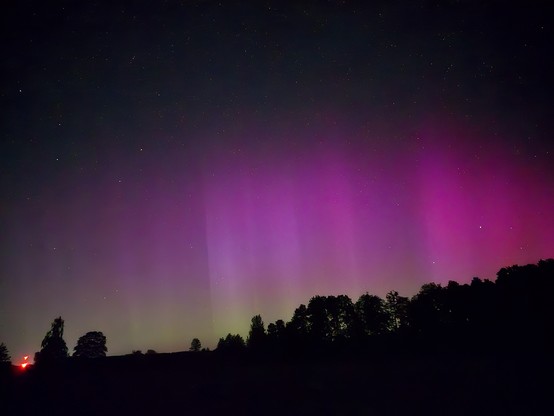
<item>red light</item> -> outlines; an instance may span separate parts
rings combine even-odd
[[[29,355],[28,357],[27,355],[23,357],[24,362],[20,364],[21,369],[24,370],[26,369],[29,364],[28,361]]]

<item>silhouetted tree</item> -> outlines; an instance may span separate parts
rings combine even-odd
[[[406,323],[407,319],[407,308],[410,300],[406,297],[400,296],[398,292],[392,291],[386,294],[386,309],[389,315],[389,323],[388,328],[390,332],[396,332]]]
[[[152,349],[148,349],[145,354],[148,355],[156,355],[157,353],[156,351]]]
[[[243,338],[239,334],[233,335],[229,333],[225,338],[220,338],[217,347],[217,351],[229,353],[236,353],[241,351],[245,349],[245,343]]]
[[[199,339],[198,338],[194,338],[191,342],[191,344],[189,350],[189,351],[194,352],[199,352],[201,349],[201,343]]]
[[[496,325],[498,311],[497,302],[498,304],[497,289],[495,283],[487,279],[484,280],[474,277],[470,284],[469,300],[466,300],[468,306],[469,322],[473,337],[487,343],[491,341],[495,337]]]
[[[310,336],[315,342],[320,343],[330,340],[331,336],[331,328],[327,311],[327,300],[325,296],[319,296],[319,295],[311,298],[308,304],[307,309],[308,332]]]
[[[538,334],[542,334],[541,339],[537,339],[537,342],[544,347],[546,351],[551,351],[554,347],[554,343],[552,335],[554,332],[554,310],[552,307],[552,301],[551,297],[554,290],[554,259],[548,259],[544,260],[540,260],[537,265],[537,274],[535,288],[532,292],[536,297],[534,312],[536,314],[535,321],[537,326],[536,330]]]
[[[7,347],[4,343],[0,343],[0,363],[9,363],[11,362],[11,358],[8,351]]]
[[[107,351],[106,342],[106,338],[102,332],[96,331],[92,331],[87,333],[79,338],[77,344],[74,348],[73,356],[83,358],[98,358],[105,357]]]
[[[471,304],[469,300],[472,296],[472,290],[470,286],[466,284],[461,285],[454,281],[449,281],[446,287],[443,291],[443,312],[444,322],[451,337],[460,338],[464,338],[468,336],[471,328],[470,315]]]
[[[290,321],[286,325],[287,331],[293,339],[303,338],[308,335],[308,316],[307,307],[302,303],[298,308],[296,308],[292,317]]]
[[[358,299],[355,305],[356,312],[361,323],[362,332],[366,335],[380,335],[386,333],[388,326],[388,315],[385,306],[385,302],[380,297],[366,293]]]
[[[276,341],[277,337],[277,333],[276,324],[274,323],[270,323],[268,326],[267,331],[268,339],[272,341]]]
[[[554,289],[554,259],[540,260],[537,265],[503,267],[498,273],[496,282],[474,278],[470,284],[460,284],[450,280],[445,287],[435,283],[424,284],[418,293],[410,299],[399,295],[396,291],[389,292],[384,300],[368,293],[362,295],[354,305],[348,296],[313,296],[307,306],[300,304],[286,326],[282,320],[269,324],[266,334],[261,316],[257,315],[252,320],[247,346],[253,348],[261,339],[269,343],[269,349],[274,351],[283,347],[288,353],[296,350],[325,352],[336,350],[333,346],[355,345],[357,349],[371,339],[378,348],[396,345],[410,345],[427,348],[431,346],[439,348],[458,346],[465,349],[469,347],[490,348],[508,345],[512,348],[529,347],[545,351],[554,346],[550,336],[554,331],[554,310],[551,306],[551,294]],[[238,350],[241,344],[230,334],[224,339],[220,339],[218,350],[232,349],[234,344]]]
[[[142,356],[143,354],[141,350],[132,350],[132,355],[137,356]]]
[[[355,308],[350,298],[344,294],[338,296],[316,296],[311,299],[308,305],[307,310],[308,331],[311,337],[318,342],[328,342],[335,341],[339,339],[351,338],[355,316]]]
[[[261,315],[255,315],[251,320],[251,324],[249,333],[246,344],[248,348],[253,349],[251,350],[261,349],[265,346],[267,333],[266,335],[264,322],[263,321]]]
[[[270,323],[268,326],[267,330],[268,338],[272,340],[273,341],[282,340],[285,336],[285,332],[286,328],[285,324],[283,320],[279,319],[274,323]]]
[[[280,319],[273,323],[269,323],[267,330],[267,345],[270,350],[276,351],[283,350],[287,345],[287,332],[285,322]]]
[[[355,317],[355,309],[352,301],[347,295],[339,295],[337,296],[328,296],[326,299],[327,318],[330,326],[330,339],[333,341],[349,339],[352,335],[353,326]]]
[[[416,332],[428,336],[436,334],[440,331],[447,321],[444,291],[440,284],[429,283],[423,285],[417,295],[412,298],[409,307],[409,314],[411,329]]]
[[[62,318],[58,317],[53,322],[50,329],[45,336],[41,344],[41,351],[35,354],[35,361],[37,364],[42,363],[47,363],[56,362],[64,359],[68,357],[68,348],[63,338],[64,322]]]
[[[497,332],[496,336],[503,342],[516,348],[527,348],[527,344],[546,346],[552,343],[550,334],[554,331],[554,314],[551,305],[551,297],[554,286],[554,272],[553,259],[539,261],[538,264],[530,264],[523,266],[514,266],[503,268],[497,273],[496,288],[496,308],[498,313],[495,317]]]

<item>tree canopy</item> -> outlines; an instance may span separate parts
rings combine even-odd
[[[301,305],[296,309],[290,321],[285,324],[281,320],[268,324],[267,339],[271,351],[277,348],[289,351],[324,351],[335,345],[367,346],[372,344],[401,345],[417,348],[440,348],[446,346],[461,348],[468,346],[492,347],[500,345],[513,347],[531,345],[542,348],[553,345],[548,335],[554,331],[554,314],[551,307],[550,295],[554,290],[554,259],[547,259],[531,265],[505,267],[498,272],[496,282],[472,278],[470,285],[449,281],[446,286],[436,283],[427,283],[411,298],[402,296],[396,291],[389,291],[383,298],[365,292],[354,304],[348,296],[313,296],[307,306]]]
[[[96,331],[92,331],[87,333],[79,338],[77,344],[74,348],[73,356],[83,358],[98,358],[105,357],[107,351],[106,342],[106,338],[102,332]]]
[[[61,316],[53,321],[50,329],[45,336],[41,344],[41,350],[35,354],[35,361],[37,364],[42,363],[48,363],[60,361],[68,357],[68,349],[64,339],[63,340],[64,322]]]
[[[189,350],[189,351],[194,352],[199,352],[201,349],[202,348],[200,340],[198,338],[194,338],[191,342],[191,344]]]
[[[233,335],[229,333],[225,338],[220,338],[217,347],[217,351],[229,353],[236,353],[241,351],[245,349],[245,343],[243,338],[238,334]]]
[[[4,343],[0,343],[0,363],[9,363],[11,362],[11,358],[6,345]]]
[[[262,319],[261,315],[255,315],[251,320],[251,324],[249,333],[246,344],[248,348],[253,349],[261,349],[265,346],[266,340],[267,335],[265,329],[265,325]]]
[[[266,326],[260,314],[252,317],[246,343],[240,334],[230,334],[218,340],[217,351],[237,353],[244,350],[269,352],[320,351],[340,350],[351,347],[361,350],[372,345],[395,346],[430,349],[448,347],[510,348],[532,346],[536,348],[548,348],[553,346],[550,335],[554,329],[554,314],[551,307],[551,294],[554,289],[554,260],[550,259],[524,266],[510,266],[499,270],[496,281],[473,278],[468,285],[450,281],[444,286],[438,283],[425,283],[412,298],[401,296],[397,291],[389,291],[383,298],[368,293],[362,294],[355,303],[347,295],[313,296],[306,305],[301,304],[288,322],[278,319]],[[36,363],[57,361],[67,357],[67,347],[63,339],[64,321],[57,317],[41,343],[42,349],[35,356]],[[100,332],[92,331],[79,338],[73,356],[93,358],[106,356],[106,337]],[[2,343],[0,347],[0,361],[6,362],[10,359],[6,346]],[[202,348],[199,338],[193,338],[189,350],[197,352]]]

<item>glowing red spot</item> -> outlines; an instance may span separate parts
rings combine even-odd
[[[27,355],[23,357],[24,362],[20,364],[21,369],[24,370],[26,369],[29,364],[28,361],[29,355],[28,357]]]

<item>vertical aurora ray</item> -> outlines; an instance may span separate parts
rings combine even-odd
[[[243,316],[265,311],[271,320],[288,316],[295,306],[317,293],[348,293],[354,296],[367,286],[367,274],[371,267],[367,260],[376,256],[368,252],[377,241],[368,241],[368,226],[383,227],[378,213],[368,208],[369,200],[378,199],[378,195],[370,195],[370,187],[356,159],[350,159],[339,149],[322,147],[308,152],[278,153],[263,157],[255,154],[234,160],[222,160],[211,166],[204,176],[206,195],[207,240],[213,303],[221,327],[227,328],[248,325]],[[381,231],[377,229],[369,231],[369,240],[375,240]]]
[[[450,127],[445,133],[458,138],[453,145],[443,146],[441,136],[423,135],[427,146],[419,144],[402,149],[383,160],[382,153],[354,152],[341,145],[342,139],[316,141],[310,152],[282,150],[271,153],[257,152],[255,148],[237,158],[219,159],[205,172],[207,240],[214,313],[218,328],[235,328],[245,333],[250,315],[263,312],[269,320],[289,317],[295,306],[316,294],[348,294],[354,298],[367,291],[383,296],[386,291],[402,288],[405,294],[414,294],[421,284],[431,281],[445,283],[449,280],[468,281],[475,275],[492,278],[500,265],[510,264],[515,259],[522,263],[536,261],[529,252],[548,257],[554,243],[541,226],[553,229],[552,220],[539,216],[544,206],[553,206],[553,192],[545,192],[546,183],[532,169],[509,154],[488,150],[487,146],[475,146],[476,138],[463,130]],[[485,136],[477,142],[488,142]]]

